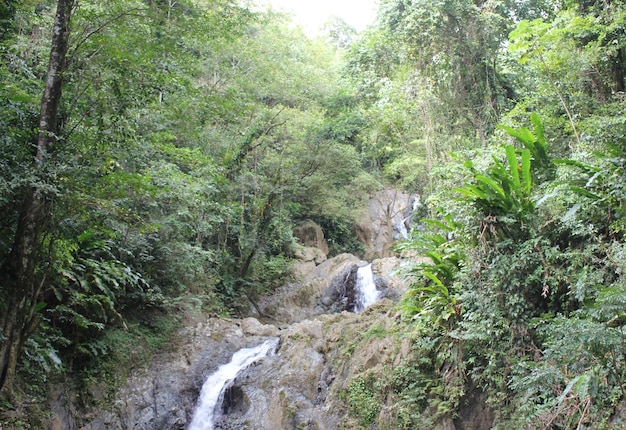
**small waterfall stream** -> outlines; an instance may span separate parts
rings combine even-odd
[[[377,290],[372,269],[371,263],[359,268],[357,272],[356,289],[356,300],[354,308],[355,313],[361,313],[369,306],[377,302],[380,297],[380,292]]]
[[[207,378],[203,385],[198,403],[188,430],[213,430],[215,419],[220,417],[220,409],[224,396],[225,391],[231,386],[239,372],[262,358],[274,353],[278,346],[279,338],[270,339],[255,347],[241,349],[234,354],[230,362],[219,367],[218,370]]]
[[[405,240],[409,238],[409,232],[405,223],[405,219],[401,213],[399,213],[393,218],[394,240]]]

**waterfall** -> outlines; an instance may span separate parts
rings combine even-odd
[[[268,355],[273,354],[276,350],[280,339],[276,338],[268,340],[261,344],[255,347],[241,349],[234,354],[230,362],[224,365],[220,366],[216,372],[209,376],[203,385],[198,403],[188,430],[214,430],[214,420],[221,415],[220,409],[224,396],[224,392],[231,387],[238,373],[255,362]]]
[[[354,310],[357,313],[363,312],[367,307],[375,303],[380,297],[380,293],[377,289],[374,280],[371,263],[366,266],[359,268],[357,272],[356,289],[356,300]]]
[[[394,232],[398,232],[394,235],[394,239],[399,240],[405,240],[409,238],[408,228],[406,227],[405,220],[400,212],[394,216],[393,221],[393,226]]]

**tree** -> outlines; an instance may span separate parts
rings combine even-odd
[[[326,34],[329,41],[338,49],[343,49],[348,48],[355,38],[357,34],[357,30],[340,17],[331,16],[322,27],[322,31]]]
[[[613,103],[617,115],[623,100],[625,60],[624,55],[624,23],[626,11],[622,2],[613,2],[606,8],[588,6],[560,8],[551,17],[520,21],[510,35],[509,50],[526,69],[525,76],[528,94],[523,104],[537,110],[542,109],[555,123],[554,128],[565,129],[566,133],[575,137],[575,143],[565,142],[570,150],[584,149],[584,134],[593,134],[596,130],[583,130],[585,119],[592,117],[599,106]]]
[[[33,167],[41,182],[32,185],[25,190],[14,242],[10,253],[0,269],[0,278],[3,288],[2,343],[0,347],[0,390],[8,394],[12,391],[18,357],[24,343],[37,327],[39,320],[38,312],[41,308],[40,293],[45,280],[39,278],[36,272],[37,258],[41,237],[51,212],[51,189],[54,185],[46,175],[46,160],[55,143],[59,141],[60,132],[57,115],[62,93],[71,17],[74,0],[58,0],[52,35],[47,77],[45,83],[39,119],[39,129]]]
[[[498,58],[502,44],[511,24],[505,8],[491,3],[466,0],[416,1],[409,2],[388,0],[381,3],[381,19],[391,32],[397,33],[405,43],[410,61],[422,76],[428,77],[439,98],[444,101],[450,114],[440,120],[454,124],[458,132],[478,137],[481,144],[485,147],[487,137],[493,130],[507,102],[506,83],[498,68]]]

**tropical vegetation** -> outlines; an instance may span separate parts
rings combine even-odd
[[[453,417],[468,395],[480,395],[495,412],[497,428],[620,428],[626,396],[626,276],[624,235],[626,231],[626,4],[609,0],[516,1],[438,0],[380,0],[377,22],[359,34],[340,19],[330,20],[321,36],[308,36],[283,14],[238,0],[5,0],[0,3],[0,388],[3,411],[17,410],[25,396],[45,398],[45,382],[62,374],[84,379],[114,371],[111,363],[140,359],[128,347],[141,341],[147,354],[161,344],[186,312],[242,315],[262,296],[288,281],[295,247],[293,227],[308,218],[323,227],[333,253],[361,251],[354,232],[355,212],[375,190],[393,186],[421,196],[428,212],[398,250],[431,258],[410,268],[411,288],[400,303],[415,357],[390,381],[356,381],[350,399],[382,398],[383,390],[395,390],[398,428],[426,428],[444,417]],[[356,408],[363,427],[370,425],[376,414]]]

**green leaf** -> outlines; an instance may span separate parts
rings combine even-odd
[[[532,186],[531,165],[531,155],[529,150],[522,150],[522,176],[524,188],[524,196],[530,196]]]
[[[447,288],[435,274],[428,272],[425,271],[424,274],[427,277],[434,283],[445,296],[449,296],[449,292]]]
[[[453,188],[453,191],[455,191],[467,197],[474,199],[487,199],[487,195],[479,189],[477,187],[470,185],[466,185],[464,188],[458,187]]]
[[[562,404],[562,403],[567,395],[572,389],[577,382],[578,382],[580,378],[584,376],[585,375],[578,375],[570,381],[566,387],[563,392],[559,397],[557,401],[558,404]]]
[[[522,189],[518,169],[518,162],[516,153],[515,148],[511,145],[507,145],[505,151],[506,149],[506,154],[509,165],[510,173],[512,180],[513,189],[518,196],[522,197]]]
[[[455,227],[452,225],[447,224],[441,221],[433,219],[425,219],[420,221],[424,222],[422,223],[429,225],[434,226],[446,231],[454,231]]]
[[[517,139],[521,143],[529,149],[534,152],[536,151],[535,146],[535,137],[530,130],[524,127],[514,128],[507,126],[501,125],[496,126],[506,131],[509,135]]]
[[[47,303],[45,302],[39,302],[34,308],[34,312],[36,313],[44,309],[47,305]]]
[[[492,190],[496,192],[502,199],[507,199],[507,197],[502,187],[499,185],[492,179],[486,176],[482,175],[477,175],[476,180],[483,183],[488,186]]]
[[[562,166],[572,166],[577,167],[585,171],[590,172],[597,172],[601,170],[599,167],[588,164],[577,160],[567,159],[553,159],[554,164]]]
[[[603,198],[602,197],[596,194],[589,191],[582,187],[574,185],[570,185],[569,188],[576,193],[589,198],[596,200],[600,200]]]
[[[536,141],[543,149],[546,153],[546,143],[543,126],[541,122],[540,118],[538,114],[533,112],[530,117],[530,119],[534,127],[535,135],[537,139]]]

